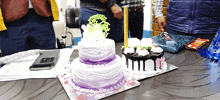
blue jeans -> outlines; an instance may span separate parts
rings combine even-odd
[[[142,39],[143,35],[143,9],[139,9],[139,10],[133,12],[129,12],[129,28],[131,37],[135,37],[139,39]]]
[[[101,12],[89,9],[83,8],[81,8],[80,11],[79,21],[80,29],[82,25],[87,25],[88,23],[88,21],[89,17],[94,15],[99,14],[105,15],[106,19],[107,17],[106,21],[110,23],[110,30],[108,35],[107,38],[113,39],[116,43],[121,42],[123,42],[124,37],[123,36],[124,32],[123,34],[123,18],[119,20],[120,19],[115,18],[113,15],[113,13],[109,12]],[[81,28],[81,33],[83,36],[83,31]]]
[[[4,31],[0,31],[0,46],[3,56],[8,55],[19,52],[20,51],[24,51],[32,49],[55,49],[56,47],[56,43],[55,34],[52,23],[53,19],[52,16],[48,18],[49,17],[43,17],[38,15],[34,10],[35,9],[29,9],[27,14],[23,17],[15,21],[11,22],[6,22],[5,24],[7,28],[8,29]]]
[[[167,26],[166,31],[167,32],[168,32],[171,37],[174,38],[175,42],[174,46],[169,46],[165,47],[167,46],[162,47],[164,50],[165,51],[176,53],[180,50],[184,48],[184,45],[192,40],[197,38],[208,39],[211,41],[212,41],[213,37],[214,39],[215,34],[190,34],[181,32],[175,31],[171,29],[170,30]]]
[[[167,32],[171,35],[172,35],[174,39],[176,35],[177,36],[188,38],[196,38],[209,39],[211,42],[215,36],[215,33],[217,32],[215,32],[211,34],[212,33],[208,34],[191,34],[177,31],[171,29],[167,27],[166,28],[166,32]]]

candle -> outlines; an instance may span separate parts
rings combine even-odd
[[[128,6],[124,6],[124,48],[128,47]]]

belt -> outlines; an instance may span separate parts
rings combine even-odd
[[[145,5],[143,5],[141,6],[130,9],[129,8],[129,12],[134,12],[139,10],[143,8]]]

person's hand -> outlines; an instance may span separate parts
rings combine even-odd
[[[159,16],[158,18],[157,16],[157,22],[159,27],[162,33],[163,32],[166,30],[164,28],[166,24],[165,18],[163,16]]]
[[[107,2],[109,0],[98,0],[101,1],[103,3]]]
[[[121,19],[123,17],[123,13],[121,8],[116,4],[114,4],[111,8],[110,6],[111,11],[112,11],[115,18]]]

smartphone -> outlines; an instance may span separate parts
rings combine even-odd
[[[166,45],[174,45],[175,41],[167,32],[161,32],[160,34],[161,38],[165,41]]]
[[[29,67],[29,70],[34,71],[45,70],[49,70],[53,68],[56,64],[59,57],[59,52],[61,51],[57,50],[44,50],[46,51],[42,51],[40,55],[38,57],[34,62],[32,65],[32,66]]]
[[[164,41],[172,41],[174,39],[166,32],[161,32],[160,35]]]

